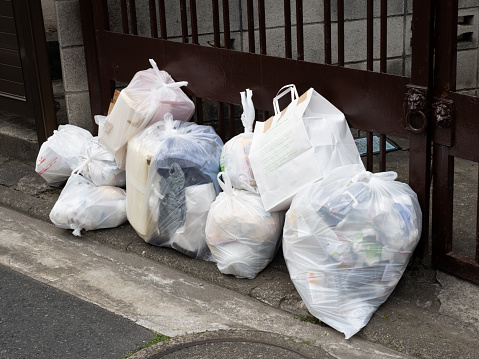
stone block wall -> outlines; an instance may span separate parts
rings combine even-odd
[[[62,72],[68,120],[70,124],[75,125],[93,132],[93,126],[91,118],[87,76],[86,69],[81,25],[79,5],[78,0],[55,0],[55,9],[57,17],[57,23],[58,37],[62,66]]]

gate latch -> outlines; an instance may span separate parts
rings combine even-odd
[[[433,140],[436,143],[446,146],[453,146],[454,136],[454,126],[455,108],[454,103],[452,100],[444,98],[434,98],[434,102],[432,103],[433,119],[434,123]]]
[[[405,129],[413,132],[418,134],[422,133],[426,130],[428,125],[427,114],[427,88],[420,86],[407,85],[407,89],[406,94],[404,105],[405,119]]]

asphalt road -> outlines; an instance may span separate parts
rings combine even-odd
[[[120,359],[128,352],[136,348],[155,336],[153,332],[128,320],[87,302],[0,265],[0,358],[4,359],[77,358],[98,358],[105,359],[109,358]]]

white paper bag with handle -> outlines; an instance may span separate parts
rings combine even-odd
[[[266,121],[256,123],[250,154],[250,162],[265,209],[269,212],[287,209],[296,193],[304,187],[321,179],[328,173],[335,168],[349,164],[362,164],[359,153],[345,118],[344,114],[312,88],[299,97],[295,85],[288,85],[283,87],[273,101],[275,115]],[[291,102],[286,109],[280,112],[278,100],[289,92],[291,96]]]

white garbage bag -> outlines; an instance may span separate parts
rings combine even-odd
[[[94,137],[85,143],[79,155],[79,165],[77,169],[81,175],[91,181],[97,186],[108,186],[125,187],[126,183],[126,176],[125,171],[118,168],[112,153],[99,143],[98,137]]]
[[[233,188],[228,175],[221,172],[218,176],[219,183],[224,192],[220,193],[211,206],[206,224],[206,240],[220,272],[233,275],[239,278],[247,278],[252,279],[272,261],[279,247],[283,226],[284,212],[266,212],[259,195],[248,191]],[[223,182],[219,177],[222,176]]]
[[[90,132],[82,128],[72,125],[60,125],[53,135],[48,138],[42,145],[38,153],[35,170],[52,186],[59,187],[64,184],[78,165],[78,157],[81,150],[85,143],[93,137]]]
[[[397,176],[395,172],[373,173],[365,171],[362,166],[349,165],[334,170],[323,180],[311,185],[298,193],[286,215],[283,237],[283,247],[284,257],[293,283],[311,313],[322,321],[344,334],[347,340],[366,325],[375,311],[390,295],[401,277],[420,238],[422,214],[416,195],[407,184],[394,181]]]
[[[166,115],[164,120],[148,128],[129,141],[126,164],[127,170],[127,214],[130,224],[144,240],[150,244],[174,248],[194,258],[207,259],[212,256],[206,244],[205,233],[206,220],[209,208],[219,191],[219,187],[216,176],[219,171],[219,161],[223,143],[212,127],[198,125],[194,123],[174,121],[171,116]]]
[[[100,142],[108,148],[114,155],[119,168],[125,169],[127,142],[137,133],[152,124],[162,120],[166,113],[171,113],[176,120],[183,121],[189,121],[194,111],[194,104],[180,88],[187,85],[187,82],[175,82],[167,72],[159,70],[155,62],[150,58],[150,65],[154,68],[137,72],[127,87],[122,90],[111,112],[107,117],[99,135]]]
[[[97,187],[90,181],[76,173],[73,173],[67,182],[58,199],[50,213],[50,219],[57,227],[68,229],[73,229],[73,235],[81,236],[81,229],[91,230],[116,227],[126,222],[126,194],[124,190],[118,187],[106,186]]]
[[[242,123],[244,127],[244,132],[234,137],[225,143],[222,152],[220,161],[221,171],[227,174],[234,188],[244,189],[258,194],[256,182],[252,170],[249,160],[249,154],[253,138],[253,125],[255,118],[255,111],[252,99],[252,91],[248,89],[240,93],[243,109],[243,113],[241,117]]]

